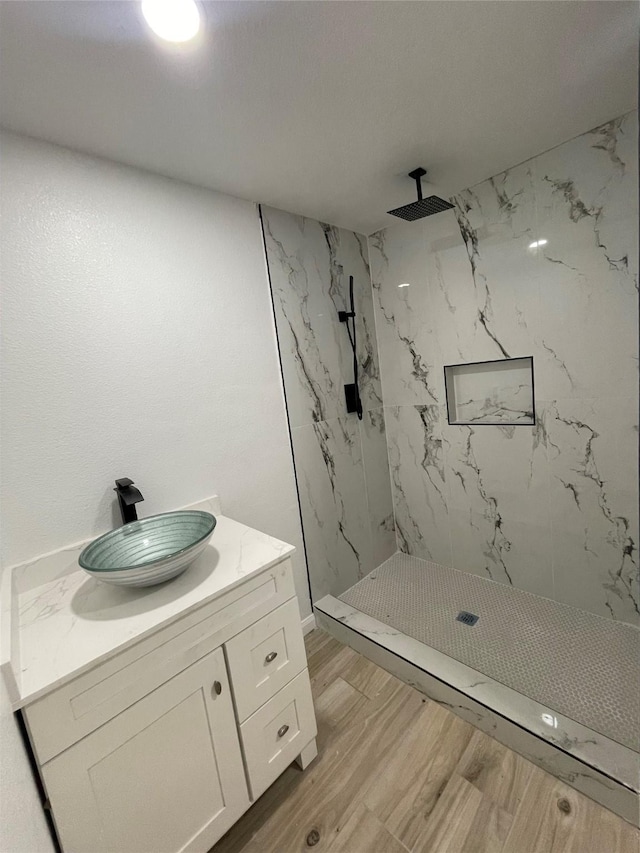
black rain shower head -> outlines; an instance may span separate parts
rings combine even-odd
[[[388,213],[408,221],[412,221],[453,208],[453,205],[438,196],[433,195],[426,198],[422,196],[421,178],[427,174],[425,169],[418,168],[407,174],[416,181],[417,188],[418,200],[409,204],[405,205],[389,211]]]

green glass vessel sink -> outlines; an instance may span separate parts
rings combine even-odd
[[[80,554],[79,563],[82,569],[93,577],[111,584],[139,587],[155,585],[175,577],[185,571],[207,545],[216,525],[216,518],[208,512],[193,510],[185,510],[156,515],[132,522],[101,536],[88,545]]]

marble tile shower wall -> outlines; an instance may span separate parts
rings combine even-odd
[[[368,238],[397,538],[402,551],[543,595],[607,617],[638,624],[638,302],[637,113],[633,111],[455,196],[455,209],[416,223],[389,228]],[[537,425],[531,426],[449,426],[446,418],[443,365],[530,355],[534,357]],[[540,239],[548,242],[533,249],[530,244]]]
[[[396,551],[388,462],[366,238],[349,231],[267,207],[261,207],[262,219],[275,313],[313,599],[317,600],[327,594],[339,595]],[[338,311],[348,308],[348,276],[353,275],[364,419],[345,412],[344,384],[353,382],[353,360],[346,327],[338,321]]]

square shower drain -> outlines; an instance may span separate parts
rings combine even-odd
[[[476,624],[479,618],[479,616],[467,611],[462,611],[457,614],[456,620],[461,622],[467,625],[472,626]]]

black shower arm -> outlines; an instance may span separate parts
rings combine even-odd
[[[423,200],[423,196],[421,184],[421,178],[428,174],[424,168],[418,168],[408,173],[409,177],[413,178],[416,182],[418,201]]]

